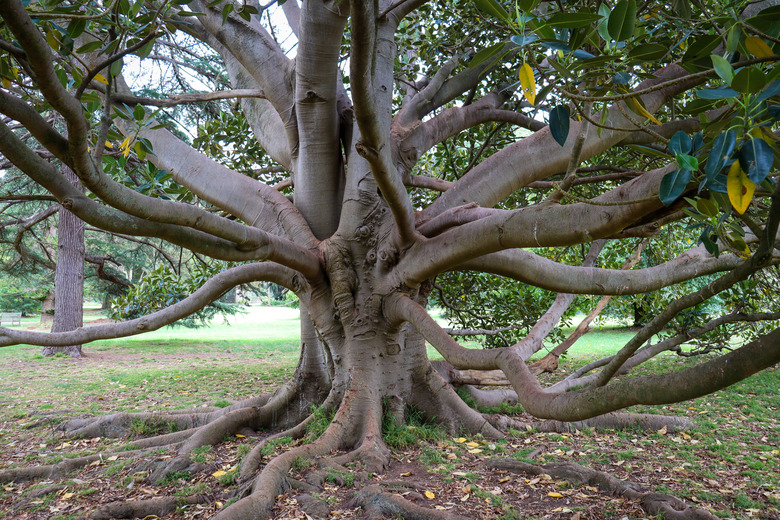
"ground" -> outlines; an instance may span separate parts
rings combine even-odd
[[[513,474],[490,466],[498,458],[530,460],[540,464],[571,461],[681,498],[723,518],[780,519],[780,368],[776,367],[731,388],[689,403],[636,410],[688,416],[698,426],[687,433],[584,430],[565,435],[523,431],[499,442],[445,435],[433,425],[415,423],[409,428],[387,430],[386,435],[395,452],[386,474],[357,476],[332,472],[317,497],[327,503],[331,518],[361,518],[362,512],[351,503],[355,494],[373,483],[393,484],[401,496],[427,507],[453,511],[473,519],[616,519],[645,517],[637,502],[608,496],[591,487],[576,486],[542,475]],[[124,445],[127,441],[103,438],[66,439],[52,428],[61,418],[124,411],[144,411],[214,404],[218,406],[277,387],[293,372],[295,361],[295,312],[253,310],[229,327],[221,325],[210,331],[159,331],[156,336],[88,345],[85,359],[43,358],[28,346],[0,350],[0,468],[43,464]],[[174,511],[160,518],[173,520],[209,518],[230,500],[237,463],[267,432],[247,432],[192,454],[205,465],[204,472],[173,474],[163,486],[146,483],[136,460],[117,453],[59,480],[1,484],[0,491],[0,519],[81,519],[102,503],[177,495],[180,500]],[[291,490],[277,500],[277,518],[305,518],[303,491]],[[568,370],[591,359],[586,344],[599,341],[598,335],[569,356],[561,369]],[[157,433],[167,425],[139,423],[134,429],[139,436]],[[274,325],[265,336],[249,332],[264,320]],[[656,368],[689,362],[669,355]],[[502,411],[522,416],[522,410],[509,407]],[[294,444],[279,443],[276,453]],[[298,466],[295,470],[302,475],[310,468]],[[609,343],[609,332],[600,336]],[[185,496],[195,497],[185,505]]]

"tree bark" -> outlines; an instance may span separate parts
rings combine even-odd
[[[83,297],[84,263],[85,252],[84,247],[84,222],[62,206],[59,217],[58,238],[58,250],[55,274],[54,309],[54,314],[51,332],[67,332],[83,326]],[[52,356],[58,353],[65,353],[72,357],[78,358],[82,356],[82,344],[59,347],[42,347],[42,356]],[[67,179],[75,184],[78,180],[74,172],[67,167],[63,167],[63,173]]]

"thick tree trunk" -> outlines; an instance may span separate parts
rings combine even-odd
[[[84,222],[62,206],[60,210],[58,233],[58,250],[55,277],[55,311],[51,332],[64,332],[76,329],[83,326],[83,292],[84,270]],[[62,352],[74,357],[82,357],[82,345],[70,345],[63,347],[43,347],[41,355],[50,356]],[[63,168],[63,173],[70,181],[75,183],[77,179],[74,173],[68,168]]]

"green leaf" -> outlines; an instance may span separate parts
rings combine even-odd
[[[490,15],[498,18],[504,21],[509,21],[509,16],[506,10],[495,0],[474,0],[478,8],[484,12]]]
[[[510,40],[514,43],[521,47],[537,41],[540,38],[534,34],[529,34],[527,35],[515,35],[511,36]]]
[[[697,96],[704,99],[724,99],[726,98],[737,97],[740,93],[731,88],[724,88],[712,89],[702,89],[696,92]]]
[[[741,93],[756,93],[762,90],[766,83],[766,77],[762,71],[756,67],[750,66],[741,69],[733,78],[731,86],[737,91]]]
[[[118,77],[121,72],[123,65],[123,59],[121,58],[112,63],[110,66],[109,71],[111,76],[114,77]]]
[[[743,34],[742,28],[737,23],[728,31],[727,42],[727,50],[731,55],[736,51],[741,38],[742,38]]]
[[[76,52],[81,54],[88,53],[95,51],[99,49],[103,46],[103,42],[98,40],[84,44],[77,49],[76,48]]]
[[[570,28],[574,29],[587,26],[602,19],[602,15],[598,14],[583,12],[576,12],[572,13],[558,12],[547,19],[547,24],[556,28]]]
[[[550,112],[549,121],[550,131],[552,136],[560,146],[564,146],[568,136],[570,125],[570,115],[568,107],[562,105],[558,105]]]
[[[713,217],[717,216],[718,212],[718,208],[716,204],[708,199],[701,199],[696,203],[696,207],[699,212],[709,217]]]
[[[760,184],[770,173],[774,159],[774,155],[771,148],[767,142],[760,138],[754,138],[742,145],[739,152],[739,161],[741,169],[746,173],[748,178],[756,184]]]
[[[145,112],[144,108],[141,104],[137,104],[134,109],[133,112],[134,119],[137,121],[141,121],[143,120],[145,116]]]
[[[694,171],[698,170],[698,159],[690,155],[683,153],[678,153],[675,158],[676,158],[676,162],[681,168],[685,170]]]
[[[623,41],[632,37],[635,28],[636,14],[637,9],[635,0],[621,0],[610,13],[607,26],[609,35],[616,41]]]
[[[669,50],[667,46],[661,44],[651,43],[649,44],[641,45],[630,50],[628,54],[630,58],[642,61],[654,61],[659,59],[666,55]]]
[[[729,130],[719,135],[715,140],[709,155],[705,169],[705,174],[708,179],[714,178],[723,168],[730,157],[736,145],[736,136],[733,130]]]
[[[728,84],[730,85],[735,74],[734,70],[730,63],[724,58],[718,55],[712,54],[711,58],[713,65],[713,67],[718,75]]]
[[[223,25],[225,24],[229,16],[233,11],[235,6],[231,3],[227,3],[222,9],[221,15],[222,17],[222,21]]]
[[[676,200],[685,190],[692,177],[691,171],[684,169],[677,170],[665,175],[661,182],[659,193],[659,198],[663,204],[667,206]]]
[[[505,44],[504,42],[499,42],[481,50],[476,53],[471,59],[469,63],[469,68],[474,67],[486,61],[491,58],[497,54],[504,48]]]
[[[671,138],[668,146],[669,150],[673,155],[684,154],[688,154],[692,148],[692,140],[684,131],[678,131]]]
[[[602,3],[599,7],[599,13],[602,17],[602,19],[598,26],[597,30],[602,39],[608,42],[611,40],[608,30],[608,21],[610,13],[610,9],[606,3]]]

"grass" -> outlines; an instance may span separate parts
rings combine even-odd
[[[101,414],[116,411],[145,411],[209,405],[224,407],[239,399],[274,389],[293,374],[299,351],[299,319],[295,309],[252,307],[247,313],[205,329],[167,328],[144,335],[90,344],[83,347],[88,357],[81,361],[40,357],[38,347],[18,346],[0,349],[0,453],[10,465],[50,463],[86,450],[110,447],[112,440],[60,449],[61,439],[51,435],[49,424],[28,430],[23,429],[52,412],[69,409],[76,413]],[[619,478],[632,478],[631,471],[652,476],[659,491],[663,488],[687,500],[693,498],[732,519],[754,518],[753,510],[772,510],[780,515],[780,474],[775,470],[780,464],[780,371],[773,369],[709,396],[676,405],[634,407],[632,411],[689,416],[698,426],[684,435],[631,431],[618,432],[586,429],[571,435],[546,434],[535,431],[518,431],[505,442],[485,443],[478,438],[481,454],[473,457],[462,443],[456,443],[434,422],[426,422],[420,412],[408,411],[405,425],[397,425],[388,417],[383,423],[383,436],[393,451],[416,452],[417,462],[433,473],[458,471],[464,474],[456,480],[482,483],[485,476],[467,461],[497,455],[523,459],[539,448],[543,450],[536,462],[571,460],[602,470],[615,472]],[[581,365],[615,352],[633,335],[631,331],[614,327],[586,335],[561,362],[561,372],[568,372]],[[681,369],[695,362],[670,354],[660,356],[640,372],[648,374]],[[101,467],[101,476],[126,479],[125,485],[144,475],[130,474],[129,461],[120,458]],[[169,475],[169,483],[180,488],[180,497],[204,491],[202,482],[190,481],[198,476],[177,474]],[[317,409],[306,439],[317,438],[329,424],[332,413]],[[151,435],[170,430],[168,423],[144,421],[132,425],[136,434]],[[208,463],[220,458],[220,446],[200,448],[190,455],[194,462]],[[260,451],[267,458],[292,444],[291,437],[271,442]],[[355,484],[353,473],[333,474],[329,478],[350,487]],[[242,460],[255,444],[247,442],[234,446],[237,461]],[[481,411],[495,413],[522,413],[520,406],[508,406]],[[235,484],[235,471],[213,480],[227,486]],[[502,498],[480,490],[480,498],[496,505]],[[35,441],[20,449],[19,434],[37,436]],[[528,518],[507,506],[503,518]],[[309,464],[303,458],[295,463],[295,470],[305,471]],[[431,358],[440,358],[431,348]],[[35,505],[47,508],[48,502]]]

